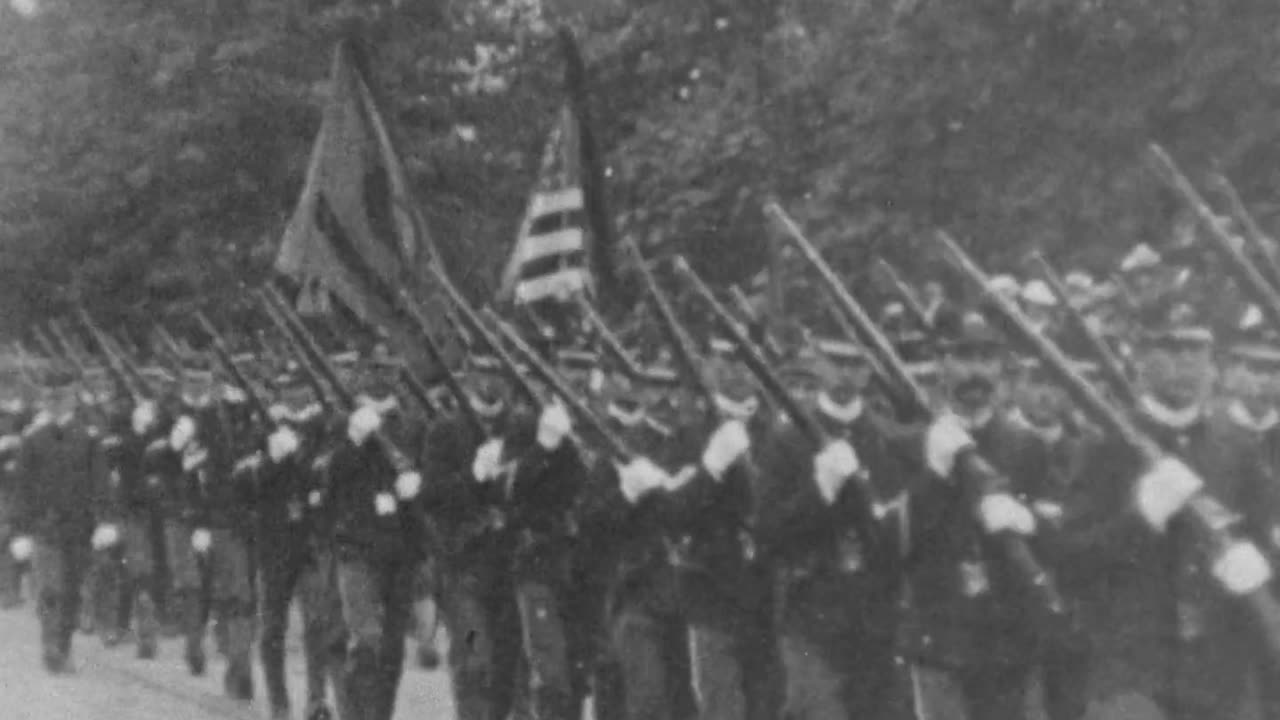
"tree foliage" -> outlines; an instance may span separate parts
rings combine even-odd
[[[761,268],[771,233],[759,210],[763,200],[775,196],[796,215],[851,279],[861,281],[868,257],[882,253],[922,276],[932,227],[950,227],[996,267],[1015,267],[1024,250],[1037,246],[1071,264],[1103,271],[1136,240],[1163,243],[1176,207],[1142,167],[1145,142],[1160,140],[1193,170],[1222,169],[1251,200],[1268,201],[1280,188],[1277,159],[1280,6],[1263,0],[976,0],[412,0],[42,0],[34,18],[0,10],[0,308],[10,330],[80,300],[120,322],[202,302],[227,303],[267,275],[280,232],[299,191],[334,40],[355,33],[371,48],[380,87],[432,228],[449,263],[475,293],[489,287],[511,244],[543,140],[562,95],[554,25],[567,22],[578,31],[591,72],[593,111],[608,159],[610,200],[622,232],[663,251],[685,252],[717,282],[741,281]],[[1275,210],[1262,201],[1254,208],[1269,226]]]

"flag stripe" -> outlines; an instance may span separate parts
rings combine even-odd
[[[529,214],[535,217],[547,214],[565,212],[573,210],[582,210],[584,206],[582,187],[572,186],[553,191],[542,191],[533,193],[530,205]]]
[[[521,244],[520,250],[521,256],[519,260],[523,265],[550,255],[562,255],[583,250],[585,238],[582,228],[568,228],[544,235],[530,236],[527,242]]]
[[[521,280],[517,285],[515,294],[518,302],[533,302],[550,297],[570,295],[585,289],[587,285],[586,271],[582,268],[566,268],[550,274],[530,279]]]

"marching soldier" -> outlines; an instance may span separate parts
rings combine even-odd
[[[307,683],[306,720],[318,720],[330,714],[325,701],[326,678],[335,622],[328,584],[331,560],[321,557],[319,515],[323,498],[310,463],[324,440],[325,420],[320,405],[304,405],[300,399],[292,407],[282,404],[271,407],[271,423],[265,444],[265,458],[261,451],[241,459],[235,471],[250,475],[255,485],[255,543],[257,551],[262,624],[260,654],[272,718],[284,720],[291,715],[285,675],[285,638],[291,602],[297,596],[302,612],[302,634]]]
[[[56,378],[48,407],[37,416],[24,432],[20,464],[21,480],[17,494],[16,535],[9,545],[16,560],[31,559],[40,621],[44,665],[51,673],[67,671],[73,633],[77,623],[82,575],[87,561],[87,549],[94,522],[92,508],[84,501],[93,494],[95,473],[105,469],[95,459],[94,445],[76,416],[77,400],[68,378]]]
[[[7,547],[14,534],[16,504],[20,478],[19,460],[22,442],[22,431],[30,419],[24,404],[20,399],[12,399],[0,404],[0,430],[4,431],[0,438],[0,543]],[[0,553],[0,609],[11,609],[23,604],[20,566],[8,552]]]
[[[513,540],[500,506],[501,476],[507,471],[502,444],[512,410],[504,383],[495,378],[478,375],[467,378],[468,399],[484,427],[474,428],[461,410],[441,417],[429,426],[420,466],[428,483],[420,501],[439,531],[442,542],[439,564],[443,594],[441,610],[450,639],[447,661],[459,720],[494,720],[507,717],[513,705],[516,666],[520,652],[520,628],[510,567]]]

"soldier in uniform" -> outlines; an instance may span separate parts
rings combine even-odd
[[[872,519],[878,494],[873,476],[895,474],[883,449],[881,433],[862,395],[870,372],[845,348],[843,369],[823,357],[815,357],[803,362],[810,377],[802,382],[799,371],[791,374],[792,382],[807,384],[807,404],[825,431],[826,445],[815,450],[793,427],[780,433],[760,453],[760,470],[767,488],[760,503],[757,531],[762,549],[771,556],[775,579],[779,642],[786,681],[785,715],[792,719],[887,718],[895,686],[894,639],[896,549],[887,524],[859,522]]]
[[[281,379],[291,404],[278,404],[271,407],[271,425],[257,431],[266,434],[265,455],[260,451],[243,459],[236,471],[250,474],[255,485],[255,541],[259,579],[262,627],[260,645],[261,660],[272,717],[277,720],[289,718],[290,706],[285,673],[285,638],[291,602],[297,596],[302,612],[302,634],[306,669],[308,705],[305,712],[306,720],[318,720],[329,713],[325,702],[326,674],[334,619],[327,604],[329,562],[321,557],[319,522],[323,498],[310,465],[324,442],[325,419],[320,405],[305,404],[305,398],[289,391],[293,380],[287,377]]]
[[[68,669],[72,638],[78,616],[82,575],[87,562],[87,550],[94,520],[91,507],[84,500],[92,495],[96,474],[106,469],[95,461],[94,445],[77,416],[77,400],[68,378],[54,378],[55,390],[45,411],[39,414],[24,432],[20,462],[21,482],[17,493],[16,536],[9,545],[16,560],[31,558],[40,620],[44,665],[51,672],[62,672]]]
[[[421,507],[436,526],[442,540],[439,562],[443,617],[450,639],[447,661],[458,715],[461,720],[492,720],[506,717],[512,708],[516,666],[520,651],[520,629],[513,581],[509,573],[513,540],[500,505],[501,477],[507,470],[502,441],[512,412],[504,383],[496,378],[474,373],[465,380],[469,401],[484,426],[476,429],[459,409],[438,418],[429,426],[422,450],[421,466],[428,485],[421,497]]]
[[[739,367],[722,361],[715,369],[716,410],[721,422],[712,430],[695,462],[692,477],[673,494],[672,511],[678,534],[675,551],[681,600],[689,627],[693,685],[701,719],[712,720],[774,717],[778,710],[776,654],[772,635],[771,577],[758,555],[750,528],[758,470],[749,459],[749,451],[768,437],[775,420],[759,410],[754,381]]]
[[[30,418],[22,399],[14,398],[0,403],[0,429],[3,433],[0,437],[0,542],[6,548],[13,536],[16,506],[16,495],[20,481],[19,462],[22,440],[21,433]],[[0,609],[10,609],[20,606],[23,602],[21,590],[21,577],[19,565],[8,552],[0,554]]]
[[[328,463],[325,499],[330,515],[330,531],[335,554],[337,587],[346,639],[343,679],[347,706],[338,710],[344,719],[391,720],[403,666],[406,635],[412,610],[413,573],[420,559],[421,539],[410,529],[418,525],[411,506],[421,489],[421,476],[409,467],[396,467],[374,434],[384,431],[384,411],[374,402],[359,407],[347,417],[345,435],[334,449]]]
[[[691,718],[694,712],[688,655],[687,629],[681,611],[675,571],[667,551],[673,535],[667,493],[679,487],[680,442],[673,432],[679,417],[657,419],[638,393],[624,387],[617,390],[606,407],[610,428],[641,456],[626,464],[607,460],[597,463],[581,506],[580,555],[602,592],[597,598],[606,648],[595,681],[597,716],[673,720]],[[609,705],[608,688],[614,673],[620,675],[621,708]]]

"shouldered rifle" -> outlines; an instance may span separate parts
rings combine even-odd
[[[291,338],[296,342],[297,349],[311,361],[311,367],[320,373],[333,390],[341,408],[349,413],[357,409],[354,396],[341,380],[315,339],[276,288],[268,284],[262,292],[268,303],[272,304],[279,313]],[[390,463],[397,474],[413,471],[413,464],[408,455],[398,448],[383,429],[374,430],[371,437]]]
[[[333,412],[336,407],[334,399],[335,393],[327,387],[320,373],[299,346],[282,315],[263,293],[257,296],[268,318],[281,334],[284,345],[285,365],[287,367],[288,356],[292,356],[315,395],[317,400],[326,411]]]
[[[39,325],[33,325],[31,329],[32,335],[41,352],[45,354],[51,366],[61,365],[64,361],[54,344]]]
[[[729,295],[742,319],[759,337],[758,344],[771,360],[777,361],[783,357],[783,350],[769,330],[767,324],[751,304],[750,300],[737,284],[729,286]]]
[[[1065,284],[1045,257],[1037,251],[1031,256],[1032,262],[1036,264],[1040,274],[1070,318],[1072,323],[1085,339],[1113,390],[1127,405],[1134,405],[1138,399],[1138,393],[1124,370],[1124,364],[1102,337],[1088,322],[1082,313],[1071,301]]]
[[[266,400],[235,363],[232,355],[222,335],[202,311],[197,310],[195,316],[197,322],[208,337],[214,355],[222,366],[225,373],[230,377],[232,381],[248,398],[254,410],[263,422],[269,422],[270,416]]]
[[[484,425],[472,405],[468,395],[452,371],[445,363],[444,355],[431,334],[431,326],[422,307],[415,300],[405,288],[400,293],[400,300],[407,316],[416,325],[423,344],[435,363],[441,367],[444,373],[443,380],[456,402],[461,413],[473,430],[482,435]],[[430,400],[423,387],[424,399]]]
[[[634,458],[635,454],[620,437],[611,431],[608,427],[568,385],[560,375],[536,353],[519,334],[516,330],[490,310],[484,310],[485,314],[505,340],[511,345],[534,374],[557,395],[562,398],[565,403],[604,443],[608,452],[617,459],[624,461]]]
[[[924,331],[932,330],[933,324],[929,318],[928,314],[912,288],[902,277],[896,268],[888,261],[881,257],[877,259],[877,266],[889,281],[908,312],[914,317]]]
[[[1271,285],[1259,270],[1234,243],[1204,199],[1177,166],[1171,157],[1157,144],[1152,143],[1149,149],[1157,172],[1162,179],[1183,198],[1209,233],[1213,248],[1226,265],[1238,286],[1250,295],[1270,324],[1273,330],[1280,330],[1280,291]]]
[[[1054,343],[1035,330],[1021,310],[999,294],[991,291],[988,277],[958,244],[945,231],[937,231],[936,238],[951,262],[974,284],[983,292],[991,306],[1006,322],[1006,326],[1037,355],[1043,364],[1081,407],[1110,434],[1120,439],[1138,454],[1147,470],[1166,458],[1166,453],[1123,412],[1113,406],[1086,380],[1073,369],[1065,355]],[[1240,543],[1223,527],[1222,518],[1233,515],[1216,500],[1202,490],[1188,502],[1183,512],[1189,519],[1197,534],[1208,544],[1215,559]],[[1244,600],[1259,622],[1270,650],[1276,657],[1280,657],[1280,605],[1265,586],[1243,596]]]
[[[674,310],[669,296],[657,281],[652,270],[632,238],[626,238],[624,242],[635,258],[653,308],[657,313],[660,324],[672,348],[682,376],[696,395],[702,400],[708,414],[713,413],[715,407],[715,394],[703,371],[704,365],[692,340]]]
[[[105,361],[105,365],[118,386],[133,399],[135,403],[143,402],[151,396],[150,388],[129,373],[121,359],[116,354],[112,347],[110,342],[94,322],[92,318],[82,306],[77,306],[77,316],[88,331],[102,353]]]
[[[770,366],[761,349],[753,342],[744,329],[714,295],[710,289],[682,256],[676,256],[672,267],[690,286],[707,307],[738,349],[738,354],[756,378],[808,441],[814,451],[822,449],[829,440],[821,425],[791,394]],[[874,515],[874,503],[867,488],[856,477],[845,486],[856,494],[855,511],[855,529],[872,554],[881,554],[885,551],[877,529],[878,524]]]
[[[906,365],[888,338],[861,305],[847,290],[826,261],[794,222],[778,204],[771,203],[766,206],[767,213],[772,215],[812,267],[818,272],[838,306],[852,324],[863,343],[877,358],[884,371],[890,375],[889,385],[897,390],[899,404],[910,408],[920,417],[933,418],[934,412],[927,394],[906,369]],[[1036,558],[1025,538],[1009,533],[1003,533],[995,538],[1007,560],[1033,594],[1040,610],[1056,621],[1066,614],[1066,605],[1052,576]],[[988,478],[999,475],[988,461],[975,451],[968,451],[957,457],[958,478]]]
[[[1211,182],[1226,198],[1233,214],[1241,223],[1245,230],[1245,235],[1264,262],[1261,267],[1263,274],[1274,288],[1280,288],[1280,260],[1275,253],[1274,240],[1269,238],[1246,207],[1235,187],[1225,175],[1216,174],[1211,177]]]

